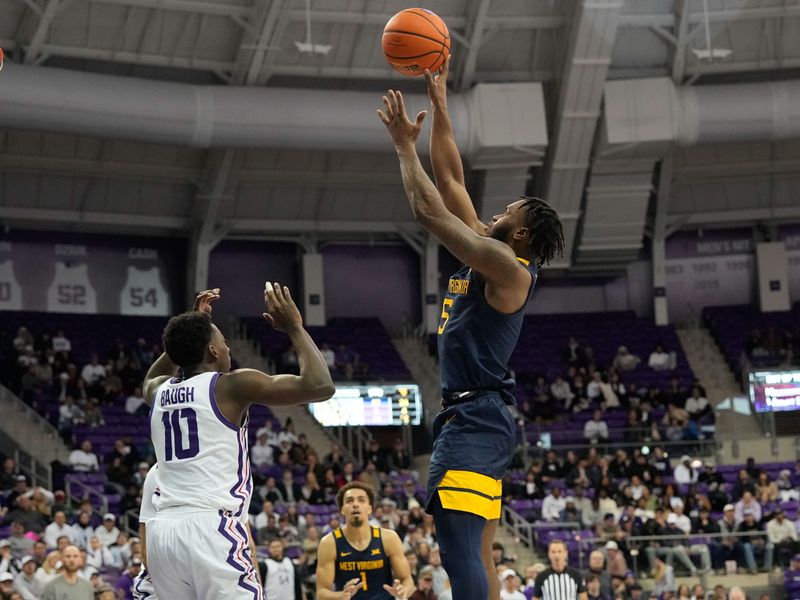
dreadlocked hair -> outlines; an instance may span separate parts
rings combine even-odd
[[[537,266],[541,267],[551,261],[556,255],[563,256],[565,246],[563,229],[557,211],[550,206],[547,202],[539,198],[527,196],[519,197],[525,201],[522,206],[526,211],[525,224],[529,231],[529,249],[531,256],[535,258]]]

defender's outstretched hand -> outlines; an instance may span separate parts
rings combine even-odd
[[[414,145],[421,131],[423,121],[428,111],[422,111],[417,114],[415,121],[411,121],[408,116],[404,105],[404,101],[401,93],[390,89],[383,100],[387,112],[377,110],[378,115],[391,135],[396,147],[407,145]]]
[[[211,313],[212,311],[212,302],[220,298],[220,288],[214,288],[199,293],[196,298],[193,309],[195,311]]]
[[[423,72],[426,81],[428,94],[434,108],[441,108],[446,106],[447,88],[446,86],[450,62],[452,55],[449,55],[440,70],[433,74],[427,69]]]
[[[264,298],[266,307],[266,311],[263,315],[264,319],[275,329],[282,332],[287,332],[292,329],[302,327],[302,317],[299,310],[291,297],[288,287],[282,286],[277,282],[273,283],[265,282]]]

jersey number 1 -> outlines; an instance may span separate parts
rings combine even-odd
[[[195,457],[199,452],[199,438],[197,425],[196,412],[191,408],[183,408],[181,409],[162,413],[162,422],[165,428],[165,460],[170,462],[173,458],[173,448],[175,458],[179,459],[185,459]],[[188,447],[184,447],[183,442],[183,433],[181,425],[182,418],[186,420],[188,427]]]

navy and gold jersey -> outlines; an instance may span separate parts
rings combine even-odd
[[[442,389],[444,393],[478,390],[510,390],[515,383],[508,370],[508,361],[517,343],[521,330],[525,305],[513,314],[500,313],[487,303],[484,293],[484,280],[466,265],[450,278],[443,304],[442,316],[438,331],[438,344]],[[537,267],[526,260],[518,258],[531,271],[532,281],[528,294],[529,299],[537,280]]]
[[[361,579],[364,584],[356,596],[362,600],[391,600],[391,595],[382,588],[384,584],[392,585],[392,572],[389,559],[384,550],[380,527],[370,527],[371,533],[370,543],[364,550],[358,551],[349,544],[341,528],[337,528],[333,532],[336,549],[335,570],[335,584],[336,590],[343,590],[347,582],[353,579]]]

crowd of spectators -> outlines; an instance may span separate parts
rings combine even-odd
[[[750,360],[757,363],[764,361],[782,363],[791,363],[800,358],[800,338],[795,333],[788,329],[779,329],[775,327],[769,327],[765,330],[753,329],[745,340],[744,351]]]
[[[362,361],[360,354],[354,351],[345,344],[341,343],[337,345],[335,350],[327,343],[322,343],[319,349],[334,379],[338,381],[365,381],[369,379],[370,373],[369,365]],[[291,346],[281,353],[271,357],[280,372],[299,374],[299,367],[297,354]]]

